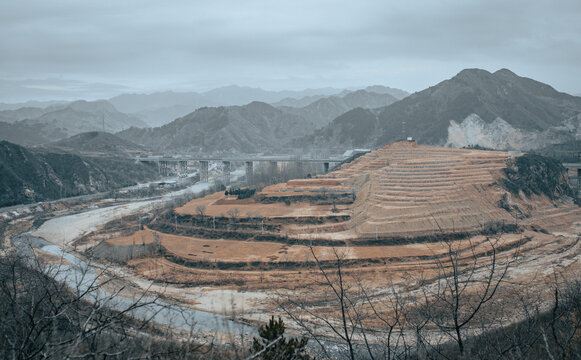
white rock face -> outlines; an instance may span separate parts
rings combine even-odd
[[[478,145],[483,147],[500,150],[513,150],[526,151],[534,149],[538,149],[551,144],[560,143],[572,138],[578,138],[580,130],[579,124],[569,124],[569,126],[562,126],[548,129],[542,132],[534,131],[527,131],[515,128],[502,118],[496,118],[492,123],[487,123],[476,114],[472,114],[467,117],[459,124],[451,119],[448,129],[448,137],[446,146],[455,147],[461,147]]]
[[[527,144],[536,141],[536,134],[532,133],[526,134],[513,127],[503,119],[499,118],[495,119],[492,123],[487,123],[475,114],[471,114],[459,124],[452,120],[448,129],[448,137],[447,146],[458,147],[477,145],[488,148],[497,149],[523,150],[527,148]]]

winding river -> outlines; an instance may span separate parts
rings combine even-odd
[[[71,250],[70,245],[74,240],[103,226],[110,221],[120,217],[160,207],[177,197],[188,194],[196,194],[211,187],[211,183],[198,183],[185,189],[173,192],[155,199],[136,201],[104,208],[90,209],[80,213],[52,218],[43,223],[40,227],[13,237],[14,243],[21,253],[31,254],[30,248],[36,248],[61,258],[60,264],[46,267],[45,271],[56,280],[64,282],[75,292],[82,293],[86,292],[85,299],[97,305],[120,311],[131,309],[128,313],[135,318],[153,321],[159,324],[188,331],[193,329],[207,333],[216,332],[234,334],[246,333],[254,335],[256,331],[253,327],[234,321],[229,316],[193,309],[186,306],[173,304],[152,295],[133,298],[118,295],[115,288],[100,286],[103,279],[100,268],[87,262]]]

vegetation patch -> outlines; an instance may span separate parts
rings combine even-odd
[[[569,196],[575,198],[575,194],[569,183],[566,168],[557,160],[544,156],[532,154],[526,154],[526,155],[510,160],[504,170],[507,179],[502,179],[502,186],[513,194],[517,195],[522,191],[527,197],[533,194],[540,195],[546,195],[551,199],[555,199],[564,196]]]

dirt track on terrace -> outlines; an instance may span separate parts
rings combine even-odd
[[[218,239],[206,239],[165,234],[146,229],[135,233],[131,236],[111,239],[106,242],[113,245],[132,245],[151,244],[156,233],[161,245],[169,254],[188,260],[202,260],[209,263],[223,262],[227,263],[274,262],[291,262],[302,263],[314,261],[311,251],[311,247],[303,245],[289,245],[277,243],[241,241]],[[418,260],[426,258],[439,258],[448,251],[446,244],[440,242],[427,244],[422,243],[399,245],[369,246],[348,246],[336,248],[325,246],[313,246],[312,250],[320,261],[332,261],[336,259],[334,249],[343,260],[383,259],[385,262]],[[524,234],[508,234],[503,236],[499,246],[511,247],[521,240],[535,235],[540,241],[552,239],[551,235],[528,232]],[[487,251],[483,243],[487,237],[481,235],[468,239],[455,241],[455,245],[462,251],[466,251],[473,244],[477,252]]]
[[[176,213],[183,215],[198,215],[198,206],[206,206],[205,215],[212,217],[228,217],[228,211],[232,209],[238,209],[240,217],[252,217],[256,216],[265,217],[298,217],[296,218],[311,216],[333,216],[346,214],[347,210],[346,206],[339,206],[339,212],[332,212],[332,208],[328,205],[314,205],[307,202],[294,203],[290,205],[286,205],[282,202],[267,204],[257,203],[251,199],[237,200],[233,196],[230,201],[222,192],[218,192],[188,203],[181,207],[176,209]]]

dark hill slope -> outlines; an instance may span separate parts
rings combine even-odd
[[[137,163],[130,159],[108,158],[95,158],[83,157],[72,154],[61,154],[42,151],[31,151],[21,146],[4,141],[0,145],[0,207],[33,202],[57,199],[61,197],[81,195],[110,190],[148,180],[154,179],[158,176],[156,167],[147,164]]]
[[[381,135],[375,144],[383,144],[401,138],[402,124],[405,120],[406,134],[414,136],[422,142],[432,144],[444,144],[447,138],[450,121],[460,122],[472,114],[477,114],[485,123],[490,123],[499,117],[503,119],[515,128],[528,131],[542,131],[554,126],[558,126],[581,113],[581,99],[555,90],[550,86],[531,79],[520,77],[508,70],[503,69],[491,74],[485,70],[469,69],[461,72],[453,78],[442,82],[435,86],[409,96],[401,101],[385,108],[378,115]]]
[[[51,105],[45,108],[31,108],[27,107],[14,110],[0,111],[0,139],[24,145],[37,145],[59,140],[83,132],[104,130],[110,132],[117,132],[132,126],[140,127],[147,125],[138,118],[120,112],[111,104],[105,101],[88,101],[80,100],[71,103]]]
[[[61,138],[66,136],[65,133],[57,129],[53,132],[49,131],[40,131],[39,127],[34,125],[27,125],[22,122],[10,123],[0,122],[0,141],[3,140],[26,146],[47,143],[53,138]]]
[[[360,108],[356,108],[338,117],[333,121],[332,126],[328,126],[315,132],[311,135],[305,137],[297,141],[294,146],[307,147],[312,144],[316,147],[319,146],[339,144],[346,148],[359,147],[364,147],[369,145],[369,140],[374,138],[378,123],[377,114],[372,110]]]
[[[77,153],[84,154],[107,156],[126,157],[147,152],[146,148],[112,134],[104,132],[99,132],[95,131],[78,134],[68,138],[48,144],[44,147],[54,150]]]
[[[362,108],[371,109],[383,107],[395,103],[398,99],[389,94],[382,94],[371,92],[364,90],[357,90],[359,91],[350,92],[343,96],[331,96],[320,99],[302,108],[285,107],[281,107],[281,110],[295,114],[311,121],[318,127],[323,127],[327,125],[335,118],[355,108]]]
[[[581,98],[558,92],[550,86],[531,79],[520,77],[508,70],[503,69],[493,73],[477,69],[462,70],[457,76],[380,109],[377,113],[376,127],[366,142],[368,146],[375,147],[400,139],[405,136],[412,136],[423,144],[443,145],[448,142],[449,130],[454,124],[458,129],[467,118],[473,119],[478,126],[469,128],[466,133],[483,131],[487,132],[488,142],[479,145],[501,149],[507,141],[498,141],[497,137],[508,136],[508,131],[513,131],[521,139],[519,143],[543,146],[543,144],[563,142],[580,136],[581,108]],[[329,145],[337,146],[336,140],[342,137],[353,140],[349,132],[329,140],[319,137],[319,142],[329,142]],[[357,124],[360,120],[357,116],[358,112],[344,114]],[[335,119],[328,127],[342,128]],[[473,139],[468,139],[469,144],[473,144]],[[343,126],[347,131],[351,128]],[[369,122],[367,118],[361,121]]]
[[[139,129],[133,128],[117,133],[122,138],[143,145],[155,151],[166,152],[236,152],[253,153],[266,151],[278,147],[289,139],[305,135],[313,131],[316,127],[313,123],[295,115],[284,112],[265,103],[254,102],[247,105],[198,109],[194,112],[161,127],[150,129]]]
[[[558,198],[562,196],[567,196],[575,198],[575,193],[572,188],[567,176],[567,169],[557,160],[547,157],[534,154],[524,154],[526,155],[508,160],[507,168],[503,169],[506,178],[502,180],[502,185],[513,194],[518,196],[521,192],[528,196],[535,194],[539,195],[543,194],[552,199]]]

